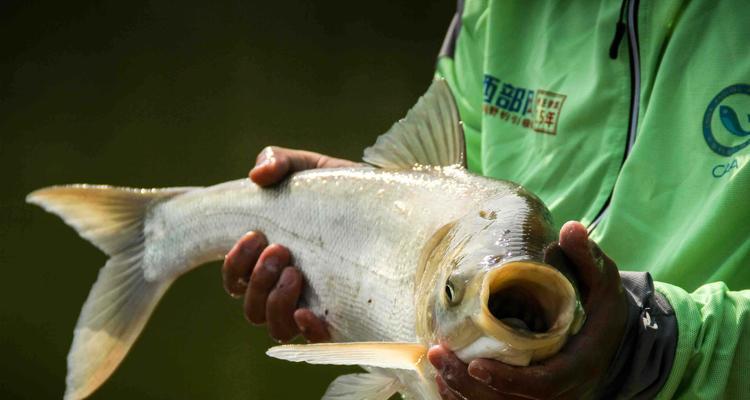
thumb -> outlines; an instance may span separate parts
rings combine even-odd
[[[267,186],[275,184],[295,172],[311,169],[322,168],[350,167],[358,164],[348,160],[330,157],[322,154],[308,151],[269,146],[259,153],[256,159],[256,166],[248,173],[251,179],[260,186]]]
[[[603,254],[597,245],[589,239],[586,228],[579,222],[575,221],[569,221],[561,227],[559,242],[560,247],[575,267],[578,280],[585,298],[589,289],[596,287],[606,273]]]
[[[270,146],[262,150],[257,157],[255,166],[249,173],[250,178],[257,184],[261,186],[268,186],[277,183],[293,172],[316,168],[320,160],[323,156],[317,153]]]

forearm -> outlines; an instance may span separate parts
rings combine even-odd
[[[750,318],[750,290],[731,292],[723,282],[704,285],[691,294],[676,286],[658,282],[653,283],[647,273],[622,273],[623,284],[628,292],[630,306],[627,333],[611,367],[602,396],[606,398],[669,398],[687,396],[691,398],[743,398],[750,392]]]
[[[668,398],[686,396],[693,398],[724,398],[731,399],[746,398],[750,390],[750,290],[732,291],[722,282],[708,284],[701,287],[692,293],[668,284],[656,282],[656,290],[665,296],[675,310],[678,326],[678,336],[675,357],[668,379],[659,394],[659,398]]]

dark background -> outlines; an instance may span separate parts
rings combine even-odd
[[[64,390],[65,360],[78,314],[105,256],[54,217],[24,203],[24,196],[33,189],[54,184],[85,182],[144,187],[208,185],[245,175],[258,151],[267,144],[304,148],[354,159],[410,107],[429,84],[442,38],[455,8],[452,1],[401,1],[355,2],[318,0],[285,2],[53,1],[41,2],[0,0],[0,209],[0,398],[60,398]],[[167,293],[138,342],[115,374],[92,398],[105,399],[160,399],[215,398],[235,399],[318,398],[334,376],[352,369],[295,364],[269,359],[263,353],[272,343],[263,329],[245,324],[239,304],[222,291],[218,264],[210,264],[183,277]]]

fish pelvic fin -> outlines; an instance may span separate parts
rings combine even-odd
[[[420,362],[425,359],[427,350],[423,344],[415,343],[378,342],[351,342],[347,343],[324,343],[274,346],[265,353],[272,357],[289,361],[300,362],[306,362],[312,364],[355,365],[392,369],[418,370]]]
[[[328,387],[321,400],[387,400],[403,387],[397,378],[376,372],[371,373],[361,373],[342,375],[335,379]]]
[[[27,202],[38,205],[50,212],[58,215],[81,235],[110,256],[104,267],[100,269],[97,280],[93,286],[84,305],[75,328],[73,341],[67,360],[68,368],[64,398],[68,400],[85,398],[100,386],[113,372],[120,363],[140,333],[160,298],[172,283],[173,277],[163,281],[149,281],[144,274],[143,259],[145,237],[143,232],[144,220],[151,205],[189,190],[191,188],[153,189],[135,189],[85,185],[55,186],[38,190],[27,196]]]
[[[396,123],[385,133],[378,137],[376,143],[364,151],[363,161],[385,169],[408,169],[417,166],[466,166],[465,143],[463,130],[456,104],[447,82],[443,79],[436,79],[413,108],[408,111],[406,117]]]

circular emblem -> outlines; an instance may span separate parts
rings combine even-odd
[[[703,134],[706,142],[710,149],[721,156],[730,156],[750,145],[750,85],[744,84],[737,84],[725,88],[712,99],[705,112],[703,120]],[[713,118],[716,113],[718,118]],[[714,112],[718,109],[718,113]]]

